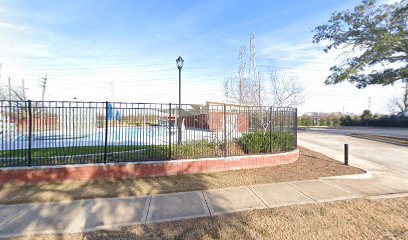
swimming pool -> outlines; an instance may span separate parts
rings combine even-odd
[[[94,129],[88,133],[84,134],[82,131],[61,133],[61,131],[33,132],[31,144],[33,148],[61,147],[88,146],[97,146],[105,144],[105,138],[108,145],[159,145],[168,144],[169,141],[176,141],[177,137],[177,129],[159,126],[155,127],[121,127],[108,129],[107,137],[105,133],[105,129],[101,128]],[[0,149],[23,149],[28,148],[29,137],[28,134],[21,134],[11,140],[12,141],[3,140]]]
[[[96,128],[86,131],[78,131],[74,132],[59,130],[60,131],[37,132],[33,132],[32,137],[31,148],[51,148],[68,147],[91,146],[104,146],[106,142],[108,146],[117,145],[140,146],[162,145],[175,144],[178,140],[178,131],[176,127],[158,126],[152,127],[116,127],[109,128],[106,136],[104,128]],[[222,133],[209,132],[208,130],[188,129],[182,128],[182,143],[205,140],[210,141],[214,139],[222,139]],[[0,150],[29,149],[29,139],[28,134],[21,134],[9,140],[5,138],[1,140]]]

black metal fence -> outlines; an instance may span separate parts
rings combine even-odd
[[[0,167],[7,167],[99,163],[148,161],[231,156],[281,152],[293,150],[297,148],[297,110],[293,108],[283,108],[234,105],[211,103],[204,105],[184,104],[179,107],[177,104],[104,102],[28,101],[0,101]]]

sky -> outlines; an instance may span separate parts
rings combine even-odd
[[[337,55],[342,52],[323,53],[321,46],[312,43],[314,27],[327,22],[332,12],[350,9],[360,2],[351,0],[337,1],[328,0],[244,1],[219,0],[191,1],[166,1],[62,0],[56,1],[48,0],[25,1],[21,0],[0,0],[0,85],[7,86],[10,77],[12,86],[21,87],[23,78],[28,97],[32,100],[41,100],[41,80],[47,75],[45,100],[114,101],[173,103],[178,103],[178,71],[175,59],[181,55],[185,61],[181,74],[183,103],[203,104],[207,101],[226,102],[221,85],[226,77],[237,75],[239,47],[244,44],[249,49],[250,33],[256,32],[256,60],[258,72],[267,80],[270,67],[280,72],[296,75],[305,88],[307,96],[306,101],[298,107],[300,113],[313,112],[342,112],[359,114],[367,108],[376,113],[388,113],[387,103],[391,97],[400,95],[402,88],[401,83],[390,86],[370,86],[361,90],[347,82],[328,86],[323,83],[330,72],[329,68],[340,61]]]

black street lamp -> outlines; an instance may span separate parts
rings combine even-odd
[[[178,115],[178,144],[180,145],[182,142],[182,136],[181,127],[182,123],[181,118],[181,70],[183,66],[184,62],[184,61],[180,55],[176,60],[177,66],[179,70],[179,98]]]

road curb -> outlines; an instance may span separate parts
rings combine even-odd
[[[366,198],[371,199],[375,199],[373,200],[382,199],[398,198],[401,197],[408,197],[408,192],[404,192],[406,193],[394,193],[381,195],[373,196],[369,196]]]
[[[385,143],[391,144],[399,146],[408,147],[408,145],[404,144],[397,143],[389,141],[377,139],[375,139],[367,137],[354,135],[351,134],[349,135],[348,136],[357,138],[369,140],[374,141]]]

